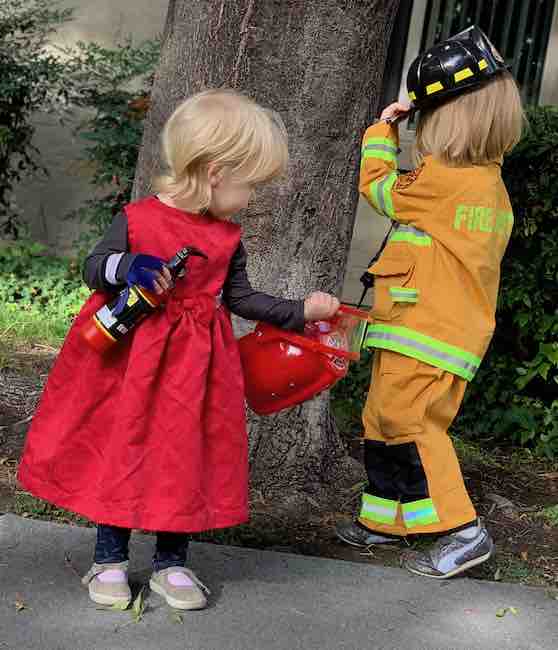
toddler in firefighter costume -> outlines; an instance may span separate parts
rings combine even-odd
[[[493,541],[478,518],[464,485],[455,451],[447,432],[461,404],[468,381],[472,381],[493,334],[501,263],[513,225],[512,209],[501,175],[502,156],[518,142],[524,117],[516,84],[483,32],[474,27],[428,50],[411,65],[407,83],[412,106],[420,111],[417,124],[417,149],[422,161],[417,170],[399,175],[397,171],[398,131],[396,121],[409,113],[409,106],[397,103],[388,106],[364,135],[359,189],[373,207],[394,221],[381,257],[368,269],[375,279],[375,292],[367,343],[375,352],[370,390],[363,414],[365,433],[365,463],[369,482],[357,521],[337,526],[338,537],[350,544],[362,547],[396,541],[409,534],[444,533],[426,553],[408,553],[403,563],[414,573],[435,578],[448,578],[484,561],[493,553]]]
[[[202,584],[185,565],[189,533],[237,525],[247,520],[248,465],[243,381],[237,344],[233,334],[229,310],[245,318],[266,321],[285,328],[303,330],[305,321],[330,317],[340,305],[335,297],[317,291],[302,301],[275,298],[253,290],[246,275],[246,252],[240,240],[241,230],[229,217],[245,208],[255,188],[284,172],[288,157],[286,132],[279,116],[236,92],[221,90],[197,94],[180,105],[167,122],[161,139],[167,172],[155,181],[159,194],[132,203],[119,215],[85,263],[84,278],[95,291],[73,324],[51,374],[31,428],[19,472],[19,480],[31,493],[98,522],[94,564],[84,579],[93,601],[104,604],[129,603],[131,596],[127,578],[129,530],[136,528],[158,532],[150,588],[163,596],[171,607],[196,610],[206,605]],[[79,332],[108,298],[132,280],[158,293],[170,288],[171,275],[162,263],[184,246],[197,247],[209,258],[190,257],[185,278],[177,279],[164,307],[146,319],[105,355],[87,347]]]

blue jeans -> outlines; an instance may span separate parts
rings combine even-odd
[[[98,564],[113,563],[128,561],[131,530],[108,525],[98,524],[97,529],[97,538],[94,561]],[[153,558],[153,567],[156,572],[173,566],[184,566],[186,561],[189,539],[189,535],[185,533],[159,532],[156,536],[156,549]]]

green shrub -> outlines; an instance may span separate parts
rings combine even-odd
[[[142,138],[144,121],[149,105],[149,97],[152,75],[158,62],[160,51],[160,40],[152,40],[135,47],[129,41],[109,49],[94,43],[78,43],[77,48],[65,50],[69,58],[66,65],[67,73],[74,89],[73,103],[94,110],[93,116],[79,125],[76,132],[90,143],[85,151],[85,158],[94,170],[92,184],[97,190],[96,195],[68,217],[78,219],[89,227],[81,238],[82,247],[89,248],[91,240],[100,238],[116,214],[130,201],[136,165]]]
[[[336,384],[332,390],[332,408],[339,429],[343,435],[359,434],[362,430],[361,415],[370,383],[373,352],[364,348],[361,353],[361,359],[358,363],[351,362],[348,374],[345,378]]]
[[[3,342],[8,339],[17,342],[36,342],[59,345],[65,336],[73,318],[90,292],[83,283],[75,262],[46,255],[44,249],[40,244],[24,242],[19,242],[13,245],[0,248],[0,338]]]
[[[28,174],[46,171],[40,163],[37,150],[32,143],[34,128],[31,122],[32,114],[38,110],[63,111],[67,101],[67,94],[64,84],[64,65],[46,49],[49,34],[59,25],[71,18],[72,10],[56,8],[57,0],[1,0],[0,5],[0,234],[4,237],[19,238],[22,228],[19,211],[13,197],[14,188]]]
[[[502,268],[502,280],[497,313],[497,328],[494,338],[477,376],[468,388],[461,413],[453,426],[460,435],[534,447],[538,453],[554,458],[558,456],[558,236],[558,107],[530,108],[528,115],[530,125],[521,142],[505,160],[503,174],[514,208],[515,226]],[[334,412],[339,416],[342,427],[360,427],[359,419],[369,382],[370,359],[366,357],[358,364],[352,364],[348,377],[337,385],[333,392]]]
[[[467,392],[462,415],[456,422],[457,429],[470,435],[504,438],[521,445],[529,444],[535,446],[538,452],[553,458],[558,455],[558,240],[556,236],[558,225],[558,107],[541,107],[528,110],[529,127],[521,142],[505,160],[503,174],[514,208],[515,226],[502,268],[502,281],[497,314],[497,329],[490,348],[477,377]]]

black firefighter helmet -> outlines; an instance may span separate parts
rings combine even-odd
[[[473,26],[430,48],[413,61],[407,74],[407,90],[413,109],[420,110],[440,104],[458,94],[479,86],[495,75],[507,69],[503,59],[480,28]]]

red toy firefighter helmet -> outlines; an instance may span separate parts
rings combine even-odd
[[[258,323],[254,331],[239,340],[240,354],[244,373],[247,404],[258,414],[267,415],[293,406],[311,398],[330,387],[347,374],[349,362],[358,359],[368,313],[342,305],[337,314],[331,320],[306,323],[304,333],[299,334],[284,330],[265,323]]]

